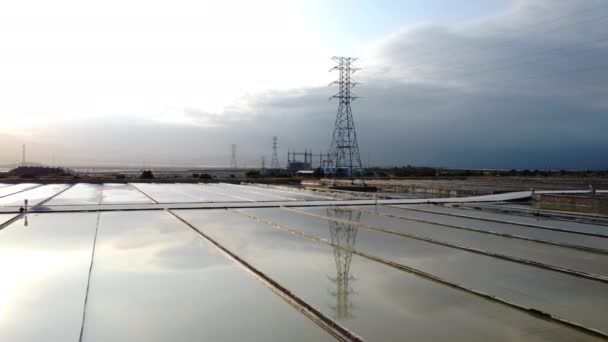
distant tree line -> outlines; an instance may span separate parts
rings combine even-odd
[[[193,173],[192,176],[192,178],[201,179],[212,179],[212,176],[208,174],[204,173],[198,174],[200,173]]]
[[[559,176],[582,177],[604,177],[608,176],[608,170],[531,170],[527,169],[519,170],[515,169],[507,170],[490,170],[456,169],[440,168],[413,166],[408,165],[403,167],[390,167],[386,168],[378,167],[369,168],[365,170],[365,177],[377,177],[381,178],[400,177],[460,177],[483,176],[540,177]]]
[[[7,176],[16,176],[22,178],[35,178],[41,176],[67,176],[72,175],[75,173],[68,169],[57,167],[31,166],[21,166],[16,168],[9,171]]]

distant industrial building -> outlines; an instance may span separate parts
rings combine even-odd
[[[317,168],[327,167],[331,164],[330,155],[321,153],[317,154],[313,154],[312,151],[304,150],[306,151],[302,152],[288,151],[287,160],[288,160],[287,167],[288,171],[295,173],[299,171],[311,171]]]

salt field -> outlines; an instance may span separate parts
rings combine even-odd
[[[526,199],[523,193],[450,199],[407,199],[377,200],[372,195],[344,194],[258,184],[167,184],[145,183],[0,185],[0,266],[4,272],[0,288],[0,341],[317,341],[332,340],[355,341],[599,341],[608,339],[608,217],[576,214],[576,223],[549,211],[535,217],[523,213],[490,211],[507,204],[496,199]],[[18,212],[27,198],[29,212]],[[489,202],[478,208],[472,203]]]

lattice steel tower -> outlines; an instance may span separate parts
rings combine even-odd
[[[236,154],[236,150],[237,146],[236,144],[232,144],[231,147],[231,168],[237,168]]]
[[[279,169],[280,167],[279,163],[277,150],[278,142],[278,138],[277,136],[273,136],[272,141],[273,139],[273,146],[272,144],[273,150],[273,151],[271,163],[271,169]]]
[[[351,81],[351,75],[359,69],[351,65],[358,58],[344,57],[332,57],[338,64],[329,71],[339,70],[339,80],[330,83],[339,85],[339,92],[330,98],[335,98],[339,100],[339,104],[337,112],[330,151],[333,167],[335,168],[334,177],[341,173],[353,179],[356,174],[362,174],[363,170],[358,145],[356,132],[350,103],[358,97],[352,94],[351,89],[358,83]]]

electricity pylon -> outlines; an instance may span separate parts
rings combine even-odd
[[[273,151],[271,163],[271,169],[279,169],[280,167],[279,163],[277,150],[278,142],[278,138],[277,136],[273,136],[272,141],[273,139],[273,146],[272,144],[273,150]]]
[[[334,169],[334,179],[340,174],[351,178],[354,183],[355,174],[362,174],[363,170],[360,155],[354,121],[351,108],[351,102],[358,98],[352,94],[351,89],[358,83],[351,80],[351,75],[359,69],[351,65],[358,58],[344,57],[332,57],[338,64],[329,71],[339,70],[339,79],[329,85],[337,84],[339,87],[339,92],[335,95],[331,97],[339,100],[339,104],[335,122],[330,152],[332,157],[332,162]]]

